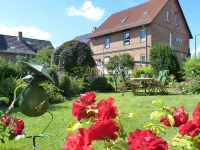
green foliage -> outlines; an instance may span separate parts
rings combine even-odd
[[[134,69],[132,74],[133,76],[133,77],[137,78],[141,77],[142,73],[143,74],[147,77],[153,77],[154,75],[154,71],[152,67],[151,66],[147,66],[147,67],[138,68]]]
[[[134,61],[133,57],[129,54],[124,54],[120,55],[116,55],[110,58],[110,59],[105,65],[106,68],[109,74],[113,79],[115,88],[116,91],[118,87],[117,80],[117,79],[120,74],[120,72],[122,72],[127,76],[129,71],[133,69],[134,65]]]
[[[8,78],[0,81],[0,97],[7,97],[12,100],[13,98],[13,93],[16,87],[16,80],[13,78]]]
[[[71,77],[83,78],[86,73],[86,72],[88,68],[87,66],[82,66],[84,67],[79,67],[69,68],[67,71],[68,75]]]
[[[190,49],[189,47],[187,57],[189,57],[190,59],[191,55]]]
[[[83,86],[84,83],[83,80],[77,77],[70,77],[71,87],[70,91],[72,95],[80,95],[81,94],[84,87],[83,88],[84,84]]]
[[[194,78],[195,77],[200,75],[200,55],[196,56],[198,57],[188,58],[187,57],[186,62],[183,62],[182,70],[183,70],[184,79],[188,80],[189,78],[189,80]]]
[[[15,67],[12,62],[7,62],[2,58],[0,56],[0,80],[4,80],[4,79],[12,77],[16,77],[17,75],[17,70],[16,72]]]
[[[106,77],[99,77],[95,79],[91,82],[91,84],[90,89],[95,91],[102,92],[109,92],[114,91],[114,89],[111,84],[109,84]]]
[[[54,60],[55,64],[60,66],[61,68],[66,70],[67,71],[72,68],[76,67],[87,66],[94,66],[95,64],[94,60],[92,56],[92,51],[90,47],[85,43],[78,41],[73,40],[68,42],[67,42],[60,46],[56,52],[55,51]]]
[[[161,44],[159,45],[155,45],[151,48],[150,53],[150,63],[155,72],[156,76],[158,74],[160,70],[169,70],[170,75],[171,74],[174,74],[177,78],[178,80],[180,77],[180,72],[179,74],[180,69],[180,66],[177,57],[175,53],[171,48],[169,45],[165,44]]]
[[[31,58],[30,63],[38,64],[39,65],[44,65],[47,69],[47,67],[51,67],[52,66],[53,58],[55,51],[53,50],[52,49],[50,46],[48,46],[43,49],[36,51],[38,52],[34,54],[32,60]]]
[[[52,68],[48,68],[46,69],[49,74],[53,80],[56,86],[59,87],[59,82],[58,75],[54,69]]]
[[[71,95],[71,83],[69,78],[66,74],[62,74],[59,80],[59,86],[62,91],[63,91],[63,95],[67,97]]]
[[[59,103],[66,100],[66,98],[61,94],[63,91],[56,87],[54,84],[45,83],[42,85],[45,90],[47,93],[49,97],[49,101],[51,104],[58,103]]]

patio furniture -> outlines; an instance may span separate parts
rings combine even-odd
[[[168,70],[163,70],[165,71],[159,71],[159,74],[157,78],[151,85],[149,90],[152,95],[153,93],[157,92],[157,90],[160,92],[164,93],[168,93],[168,92],[165,86],[166,84],[167,79],[169,72]]]
[[[136,95],[137,93],[137,89],[138,91],[136,84],[135,86],[132,82],[132,80],[127,80],[125,79],[125,75],[122,71],[121,74],[123,87],[121,93],[122,91],[122,96],[124,96],[124,94],[128,88],[131,88],[133,95]]]
[[[138,89],[142,82],[145,83],[149,88],[152,82],[153,82],[153,78],[131,78],[131,80],[130,81],[136,85],[137,89]],[[146,88],[145,86],[145,93],[147,93]],[[137,91],[136,96],[138,94],[138,90]],[[149,92],[150,92],[150,91],[149,90]]]

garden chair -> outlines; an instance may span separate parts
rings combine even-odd
[[[132,88],[131,89],[134,95],[136,95],[138,91],[137,86],[133,84],[131,80],[127,80],[125,79],[125,75],[122,71],[121,74],[123,87],[121,93],[122,91],[122,96],[124,96],[124,94],[128,88]]]
[[[165,92],[167,91],[165,87],[163,86],[166,81],[167,76],[166,78],[164,71],[159,71],[159,74],[156,80],[151,84],[150,83],[150,87],[149,91],[150,93],[154,93],[158,91],[157,90],[161,92],[167,93]]]

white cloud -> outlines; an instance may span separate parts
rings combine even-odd
[[[88,19],[89,20],[94,21],[98,21],[104,16],[105,12],[105,10],[98,7],[94,7],[94,6],[91,1],[87,0],[86,0],[84,4],[78,9],[77,8],[73,6],[68,8],[66,8],[66,12],[68,16],[82,16]]]
[[[197,47],[196,52],[197,55],[200,54],[200,48],[198,48]],[[191,53],[192,58],[194,55],[195,57],[195,48]]]
[[[45,31],[43,31],[34,26],[24,26],[24,25],[16,27],[9,27],[3,24],[0,24],[0,34],[10,35],[17,36],[19,31],[23,32],[23,37],[33,38],[36,39],[49,40],[51,37],[49,33]]]

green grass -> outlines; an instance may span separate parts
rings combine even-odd
[[[177,106],[184,105],[187,113],[190,113],[190,118],[192,112],[200,97],[199,95],[178,95],[156,96],[134,96],[128,92],[124,97],[119,93],[113,93],[103,94],[101,93],[97,94],[97,100],[104,99],[111,97],[115,97],[115,104],[120,112],[133,112],[139,114],[139,118],[123,118],[122,122],[124,126],[127,133],[131,132],[137,128],[142,129],[145,122],[149,120],[150,113],[157,109],[150,104],[154,100],[162,100],[166,105],[171,106]],[[54,114],[54,120],[50,126],[45,133],[49,133],[52,135],[50,137],[38,138],[36,141],[38,150],[57,150],[61,149],[61,147],[65,145],[65,138],[68,134],[67,129],[67,124],[74,119],[71,114],[71,110],[72,100],[64,103],[53,105],[50,107],[50,111]],[[38,118],[29,118],[23,115],[19,115],[16,117],[23,119],[25,122],[25,131],[28,135],[32,135],[40,133],[47,123],[51,116],[46,115]],[[7,141],[6,144],[0,144],[0,150],[27,150],[31,149],[32,143],[32,139],[23,139],[18,141]],[[168,141],[177,133],[177,129],[169,129],[167,135],[162,135],[164,139]],[[101,144],[95,143],[95,149],[101,150]],[[13,113],[12,116],[16,116],[16,113]],[[18,110],[13,110],[16,112]],[[169,148],[172,149],[174,148]]]

